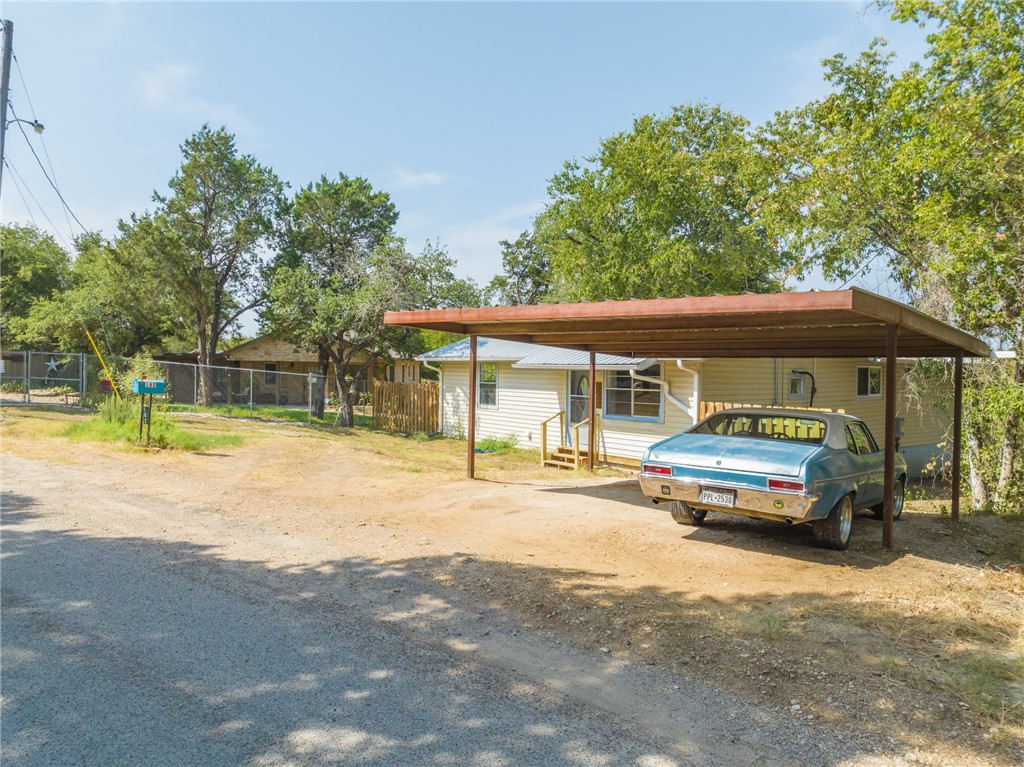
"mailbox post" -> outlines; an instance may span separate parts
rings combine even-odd
[[[139,442],[141,442],[144,424],[146,428],[146,445],[150,444],[152,406],[153,394],[165,395],[166,391],[166,382],[161,380],[151,380],[143,378],[133,380],[132,393],[141,396],[139,431]],[[148,406],[145,398],[149,395]]]

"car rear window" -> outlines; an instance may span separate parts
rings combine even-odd
[[[709,418],[692,429],[693,433],[765,439],[775,439],[812,444],[823,444],[827,430],[825,422],[818,419],[788,415],[737,413],[719,413]]]

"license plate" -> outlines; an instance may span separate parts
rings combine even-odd
[[[731,490],[727,490],[711,488],[702,489],[700,499],[702,503],[713,505],[728,507],[733,507],[735,504],[735,492]]]

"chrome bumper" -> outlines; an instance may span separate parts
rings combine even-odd
[[[642,491],[649,497],[662,501],[679,500],[695,508],[725,512],[767,519],[801,521],[807,520],[820,495],[770,491],[726,482],[703,482],[686,478],[640,473],[639,478]],[[735,505],[731,507],[704,503],[700,500],[702,487],[733,490],[735,494]]]

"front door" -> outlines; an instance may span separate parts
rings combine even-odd
[[[575,430],[571,427],[586,420],[589,416],[589,390],[590,384],[589,371],[583,370],[581,371],[570,371],[568,385],[568,424],[567,433],[564,437],[566,444],[572,445]],[[589,425],[585,425],[579,429],[579,438],[582,446],[587,445]],[[600,408],[601,402],[601,383],[599,379],[596,384],[597,398],[596,407]]]

